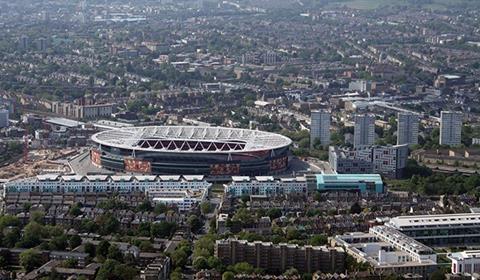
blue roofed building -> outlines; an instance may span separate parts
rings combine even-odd
[[[374,193],[382,193],[385,191],[384,184],[380,175],[378,174],[317,174],[316,177],[317,191],[357,191],[363,193],[367,192]]]

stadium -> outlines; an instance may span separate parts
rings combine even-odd
[[[90,151],[90,158],[93,164],[106,169],[121,172],[164,175],[169,174],[200,174],[210,176],[248,175],[248,176],[273,174],[286,170],[288,166],[288,151],[292,141],[287,137],[273,133],[244,129],[216,127],[176,126],[149,126],[147,127],[132,127],[100,132],[92,136],[92,140],[97,146]]]

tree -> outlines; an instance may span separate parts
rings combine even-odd
[[[69,268],[73,268],[77,267],[78,263],[79,262],[75,259],[67,259],[62,262],[62,267]]]
[[[90,254],[88,255],[92,258],[95,256],[96,252],[95,246],[91,243],[88,242],[84,244],[84,252]]]
[[[204,213],[204,215],[210,213],[211,209],[211,204],[208,202],[203,202],[200,204],[200,208],[203,215]]]
[[[29,221],[31,222],[35,222],[39,224],[43,224],[44,222],[44,216],[45,216],[44,212],[40,211],[35,211],[31,212]]]
[[[99,226],[99,230],[100,234],[105,235],[106,235],[118,232],[118,231],[120,227],[120,222],[114,217],[112,213],[109,213],[102,215],[97,222]]]
[[[188,219],[187,220],[188,225],[190,226],[193,232],[196,232],[201,229],[202,225],[202,223],[198,216],[194,215],[190,215]]]
[[[158,222],[160,223],[155,223],[151,224],[150,233],[152,237],[164,238],[168,237],[174,233],[176,229],[176,224],[172,222]]]
[[[81,204],[79,203],[74,204],[72,207],[71,207],[69,211],[69,215],[74,216],[72,217],[76,217],[82,214],[81,208]]]
[[[121,262],[123,261],[123,255],[121,251],[120,250],[117,245],[111,244],[108,250],[107,258],[109,259],[113,259],[118,261]]]
[[[17,226],[9,229],[5,235],[2,240],[2,245],[6,247],[10,248],[14,247],[16,243],[20,238],[21,233],[19,228],[18,230]]]
[[[174,270],[170,275],[170,279],[173,280],[182,280],[182,274],[181,269],[178,268]]]
[[[233,270],[238,274],[250,274],[252,273],[254,269],[253,266],[246,262],[241,262],[234,265]]]
[[[197,270],[207,269],[209,266],[206,258],[202,256],[198,257],[193,261],[193,267]]]
[[[270,219],[273,219],[271,220],[278,218],[282,216],[282,211],[280,209],[276,208],[273,208],[269,209],[266,213],[266,215],[270,217]]]
[[[79,235],[72,235],[69,239],[68,243],[71,250],[77,247],[82,244],[82,240]]]
[[[159,204],[156,204],[154,209],[154,213],[157,215],[167,212],[168,208],[165,204],[161,203],[157,203]]]
[[[149,200],[142,202],[139,206],[138,204],[137,211],[144,212],[151,212],[153,210],[153,206],[152,206],[150,201]]]
[[[26,250],[20,254],[19,261],[20,265],[28,272],[38,267],[42,264],[42,260],[40,254],[37,250],[33,249],[28,249]]]
[[[153,246],[151,242],[147,240],[144,240],[140,242],[139,246],[138,246],[140,250],[146,252],[150,252],[154,251],[154,250]]]
[[[42,225],[33,221],[31,222],[25,226],[24,231],[23,237],[19,243],[19,246],[25,248],[30,248],[36,246],[41,243],[40,242],[44,232],[44,228]]]
[[[18,217],[10,215],[5,215],[0,217],[0,230],[2,230],[7,227],[11,227],[18,226],[20,225],[20,221],[18,218]]]
[[[285,276],[295,276],[299,275],[299,273],[297,269],[292,267],[288,269],[282,274]]]
[[[362,212],[362,209],[358,202],[356,202],[351,206],[350,211],[350,213],[353,214],[358,214]]]
[[[57,250],[61,251],[65,250],[68,245],[68,240],[66,235],[62,234],[62,235],[52,238],[50,242],[50,249],[53,250]]]
[[[222,280],[234,280],[235,276],[235,274],[233,272],[229,271],[225,272],[224,272],[222,276]]]
[[[96,277],[96,280],[106,280],[115,279],[115,273],[114,275],[115,268],[119,263],[115,260],[107,259],[102,265],[99,270]]]
[[[105,258],[107,255],[109,250],[110,244],[108,241],[104,240],[102,240],[98,245],[96,249],[96,257],[101,256]]]
[[[310,238],[309,243],[311,245],[315,246],[319,246],[326,245],[328,242],[328,237],[326,235],[320,234],[319,235],[315,235]]]
[[[444,273],[440,270],[437,270],[431,274],[429,278],[431,280],[445,280],[446,278]]]

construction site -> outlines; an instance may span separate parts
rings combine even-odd
[[[64,174],[72,172],[67,160],[78,153],[78,149],[74,148],[70,149],[43,149],[26,151],[23,157],[15,162],[5,166],[0,169],[0,180],[13,180],[25,178],[48,173],[60,173]]]

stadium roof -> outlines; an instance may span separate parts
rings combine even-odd
[[[131,127],[101,132],[92,136],[92,140],[97,143],[103,145],[126,149],[148,151],[176,152],[183,151],[187,152],[214,153],[222,152],[226,153],[233,152],[245,152],[260,151],[279,148],[290,145],[292,141],[287,137],[273,133],[254,130],[219,127],[179,126],[148,126],[144,127]]]

